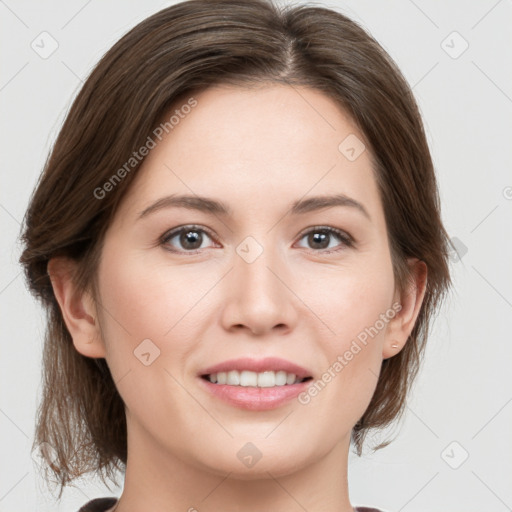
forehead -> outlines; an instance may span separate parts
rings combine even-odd
[[[216,86],[190,96],[183,96],[173,105],[168,117],[175,113],[175,124],[148,154],[129,190],[130,201],[124,201],[125,207],[137,208],[165,193],[184,193],[243,200],[248,208],[254,198],[277,201],[281,196],[286,204],[309,194],[343,193],[372,201],[377,195],[370,152],[364,149],[364,137],[349,116],[330,98],[321,92],[308,88],[273,84],[255,87]],[[347,140],[361,154],[355,159],[348,158],[344,152]],[[197,102],[193,109],[180,109],[191,97]]]
[[[309,156],[318,159],[319,153],[338,153],[338,143],[346,136],[352,133],[363,139],[362,135],[350,118],[332,99],[319,91],[303,87],[272,84],[249,87],[218,86],[207,89],[195,97],[197,105],[192,112],[182,118],[166,138],[174,151],[181,150],[191,156],[194,148],[200,147],[219,160],[236,166],[235,157],[260,161],[292,161]],[[172,109],[178,110],[187,101],[184,96]],[[226,147],[232,148],[229,154],[221,150]],[[153,157],[159,154],[158,150],[152,153]],[[312,145],[318,150],[312,153]]]

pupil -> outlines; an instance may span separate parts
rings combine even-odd
[[[183,233],[180,241],[186,249],[187,248],[192,249],[196,249],[200,247],[202,242],[201,237],[202,236],[197,233],[199,232],[189,231],[190,232]]]
[[[327,233],[318,231],[320,232],[311,233],[310,237],[310,241],[314,244],[319,244],[322,246],[320,247],[315,247],[318,248],[324,248],[328,247],[328,240],[329,236]]]

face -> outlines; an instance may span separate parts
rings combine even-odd
[[[214,87],[196,95],[197,105],[150,151],[106,235],[98,273],[99,301],[98,318],[102,331],[106,359],[126,407],[130,443],[138,443],[147,453],[166,454],[211,472],[253,478],[268,471],[280,476],[314,463],[338,446],[347,446],[351,429],[367,408],[374,390],[397,308],[394,279],[384,216],[368,150],[362,150],[363,135],[337,105],[319,91],[273,85],[256,89]],[[311,198],[338,196],[338,203],[320,208]],[[216,209],[199,198],[209,198],[224,207]],[[261,457],[252,468],[248,457]],[[182,194],[192,199],[176,201]]]

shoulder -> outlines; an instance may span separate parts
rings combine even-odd
[[[109,512],[109,509],[116,505],[118,500],[113,497],[107,497],[105,498],[100,498],[94,499],[90,501],[80,508],[78,512]]]
[[[112,497],[106,498],[100,498],[94,499],[90,501],[80,508],[78,512],[109,512],[109,508],[110,509],[115,506],[118,500]],[[361,506],[354,507],[354,512],[385,512],[383,510],[371,507]]]
[[[358,506],[354,507],[354,512],[387,512],[383,510],[378,508],[363,506]]]

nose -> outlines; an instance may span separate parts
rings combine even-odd
[[[254,335],[262,336],[273,332],[284,334],[293,330],[298,319],[297,300],[290,285],[291,278],[290,273],[276,255],[265,249],[255,261],[249,262],[235,254],[233,268],[225,281],[226,291],[224,305],[222,312],[222,325],[227,331],[247,330]]]

